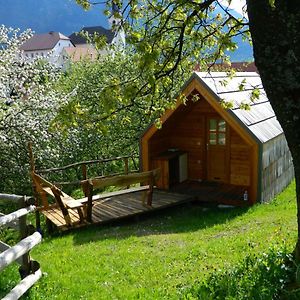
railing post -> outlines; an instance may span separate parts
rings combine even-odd
[[[16,203],[19,207],[19,209],[7,215],[3,215],[0,219],[0,224],[8,227],[10,223],[18,219],[18,226],[20,237],[20,242],[13,246],[11,246],[1,243],[2,247],[0,255],[0,271],[16,260],[20,264],[19,271],[22,280],[3,298],[4,300],[18,299],[27,292],[30,287],[42,276],[39,263],[30,259],[29,251],[40,242],[42,238],[40,233],[36,232],[34,226],[30,225],[27,225],[27,214],[37,209],[34,205],[35,201],[33,197],[5,194],[0,194],[1,199]]]
[[[152,171],[149,179],[149,189],[147,193],[147,205],[151,207],[152,205],[153,192],[154,180],[154,175]]]
[[[87,213],[87,221],[92,223],[92,214],[93,198],[93,183],[89,181],[85,181],[87,182],[86,187],[87,193],[88,191],[88,196]]]
[[[26,277],[26,276],[30,274],[30,260],[29,251],[22,256],[22,264],[19,269],[20,275],[22,279]],[[27,229],[27,215],[26,215],[19,217],[19,222],[20,240],[21,240],[27,237],[28,234]],[[24,196],[20,201],[20,208],[23,208],[27,206],[26,203],[26,196]]]

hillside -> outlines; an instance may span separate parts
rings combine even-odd
[[[292,251],[297,235],[295,184],[293,183],[271,203],[259,204],[251,208],[214,208],[206,209],[196,204],[166,210],[138,221],[130,220],[104,226],[94,226],[51,237],[44,237],[43,242],[32,251],[32,255],[41,265],[42,270],[47,273],[43,278],[31,291],[27,299],[170,299],[182,299],[182,295],[192,287],[197,287],[202,280],[220,268],[231,268],[248,255],[268,253],[270,246],[286,244],[288,251]],[[0,278],[0,298],[18,279],[18,271],[11,268],[5,271]],[[257,275],[252,283],[258,293],[262,283]],[[254,298],[247,298],[247,290],[244,298],[237,297],[229,299],[271,299],[266,297]],[[197,299],[190,297],[186,299]]]

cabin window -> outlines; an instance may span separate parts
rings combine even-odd
[[[209,144],[212,145],[226,145],[226,122],[222,119],[210,119],[209,122]]]

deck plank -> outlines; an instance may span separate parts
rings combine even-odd
[[[175,194],[159,190],[154,190],[153,197],[152,208],[142,204],[142,192],[138,192],[120,195],[103,200],[95,201],[92,210],[92,219],[95,224],[102,224],[115,220],[142,214],[149,213],[153,211],[191,201],[192,197],[189,195],[185,195],[177,193]],[[62,212],[58,207],[47,211],[43,211],[43,214],[61,230],[71,229],[66,225]],[[77,210],[68,209],[72,224],[72,228],[76,228],[86,226],[87,222],[81,223]]]
[[[106,215],[103,211],[101,208],[101,210],[97,208],[93,208],[92,213],[92,218],[93,222],[104,222],[110,219],[110,216]],[[100,221],[97,221],[98,220]]]

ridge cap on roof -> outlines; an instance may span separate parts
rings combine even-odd
[[[213,72],[202,72],[194,71],[194,73],[200,77],[209,78],[209,77],[214,78],[218,78],[229,77],[227,72],[222,71],[224,72],[211,71]],[[238,77],[260,77],[258,73],[254,72],[235,72],[235,74],[233,77],[233,78]]]

